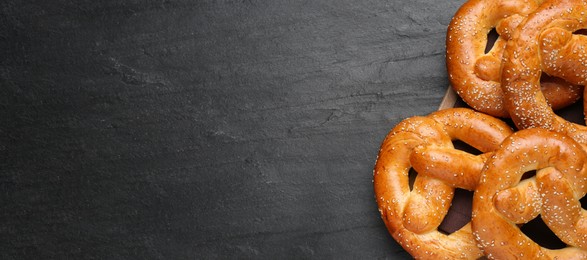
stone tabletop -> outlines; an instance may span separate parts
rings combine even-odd
[[[448,85],[445,63],[445,35],[448,22],[463,1],[336,0],[298,1],[219,0],[41,1],[6,0],[0,3],[0,211],[0,259],[179,259],[240,258],[251,259],[316,258],[405,259],[410,258],[387,232],[377,210],[372,187],[372,172],[380,144],[390,128],[406,117],[427,114],[437,109]]]

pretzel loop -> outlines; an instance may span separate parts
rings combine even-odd
[[[543,196],[544,203],[542,207],[542,218],[549,227],[561,240],[567,244],[587,250],[587,212],[581,208],[579,199],[585,195],[585,188],[579,187],[566,178],[564,174],[559,171],[549,171],[548,174],[543,174],[537,175],[537,179],[540,185],[540,192]],[[580,192],[580,194],[575,193]]]

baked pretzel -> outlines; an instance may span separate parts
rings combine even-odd
[[[537,8],[540,1],[514,0],[469,0],[461,6],[455,14],[448,27],[446,41],[446,63],[451,85],[456,92],[468,105],[477,110],[498,117],[510,117],[504,105],[504,98],[500,83],[500,71],[502,57],[507,41],[511,39],[512,34],[525,16]],[[577,101],[581,96],[582,86],[574,85],[553,77],[543,77],[542,90],[548,103],[555,109],[567,106]],[[490,51],[485,53],[488,40],[488,34],[494,27],[499,36]]]
[[[448,212],[456,187],[471,190],[476,187],[485,161],[504,139],[512,133],[512,129],[505,123],[498,119],[466,108],[453,108],[435,112],[425,117],[416,116],[404,120],[392,129],[382,144],[374,171],[374,189],[381,216],[390,233],[399,244],[415,258],[442,258],[446,259],[463,258],[477,258],[483,255],[477,246],[469,223],[448,236],[437,229]],[[452,139],[458,139],[485,153],[480,155],[473,155],[453,148]],[[409,172],[412,167],[418,172],[411,189],[409,182]]]
[[[547,103],[544,95],[540,88],[540,79],[543,69],[550,69],[541,65],[543,61],[555,64],[558,61],[553,61],[553,57],[548,57],[549,54],[541,51],[542,47],[546,50],[559,49],[563,47],[557,45],[566,42],[554,40],[553,32],[559,32],[563,30],[573,32],[587,27],[587,3],[579,0],[548,0],[532,13],[527,18],[516,30],[513,37],[507,44],[503,58],[501,84],[505,95],[506,107],[515,125],[521,129],[536,127],[540,127],[567,134],[582,144],[587,144],[587,127],[569,122],[555,114],[552,109]],[[585,51],[578,53],[570,53],[566,58],[573,57],[570,59],[579,60],[585,57]]]
[[[487,257],[494,259],[587,259],[587,211],[583,210],[579,201],[587,192],[587,154],[577,142],[565,135],[538,128],[518,131],[506,139],[501,146],[487,162],[482,172],[482,176],[473,198],[472,228],[475,236]],[[525,223],[540,215],[546,224],[568,247],[554,250],[542,247],[529,238],[519,229],[518,224]],[[536,169],[536,175],[521,182],[522,174]]]

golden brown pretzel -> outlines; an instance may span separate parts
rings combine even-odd
[[[548,57],[544,57],[545,53],[541,52],[541,48],[550,49],[560,49],[556,41],[549,43],[553,45],[544,47],[541,45],[549,42],[544,39],[557,39],[551,35],[553,31],[562,29],[573,32],[587,27],[587,4],[579,0],[548,0],[532,13],[519,26],[515,32],[513,37],[507,44],[503,57],[501,84],[505,95],[506,107],[512,119],[518,128],[522,129],[536,127],[540,127],[567,134],[582,144],[587,144],[587,127],[571,123],[556,115],[548,105],[540,88],[540,77],[544,68],[541,65],[543,61],[551,62]],[[572,55],[582,55],[580,52]]]
[[[459,8],[448,27],[446,42],[446,61],[451,85],[457,93],[468,105],[477,110],[497,117],[510,117],[504,105],[504,98],[500,83],[500,72],[502,55],[507,41],[511,39],[511,35],[524,17],[537,8],[540,1],[510,0],[469,0]],[[582,86],[573,85],[560,79],[549,77],[543,77],[542,89],[549,104],[555,109],[559,109],[575,102],[581,97]],[[499,35],[492,48],[489,52],[485,54],[485,50],[488,40],[488,34],[494,27]]]
[[[472,226],[475,236],[486,255],[493,259],[587,259],[587,211],[582,209],[579,201],[587,192],[587,154],[576,141],[565,135],[538,128],[518,131],[506,139],[501,146],[487,162],[473,199],[473,209]],[[517,224],[525,223],[539,215],[556,235],[570,246],[555,250],[542,247],[529,238],[519,229]],[[519,183],[523,173],[536,169],[536,176]]]
[[[450,235],[444,234],[437,229],[448,211],[455,188],[472,189],[477,185],[482,168],[491,151],[497,148],[502,141],[512,133],[512,129],[505,123],[493,117],[465,108],[454,108],[439,111],[425,117],[414,117],[404,120],[392,129],[382,144],[374,171],[374,189],[381,216],[390,233],[399,244],[414,257],[432,259],[476,258],[481,256],[481,252],[477,246],[468,224]],[[458,139],[485,153],[478,156],[455,150],[452,143],[452,139]],[[409,182],[409,171],[413,167],[418,173],[411,189]]]

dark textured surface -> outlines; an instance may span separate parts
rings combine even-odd
[[[185,0],[79,1],[4,1],[0,2],[0,240],[0,259],[95,258],[103,259],[270,258],[408,258],[385,230],[373,198],[372,171],[379,145],[391,127],[407,116],[428,114],[437,108],[448,84],[444,61],[446,26],[462,1],[326,1],[189,1]]]

